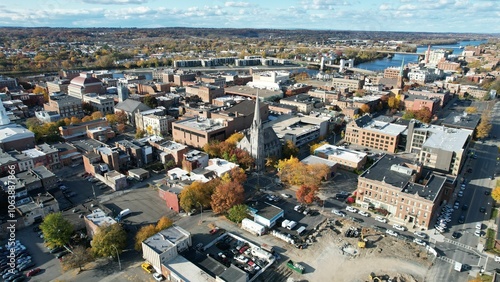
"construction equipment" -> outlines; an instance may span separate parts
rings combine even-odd
[[[366,228],[362,228],[360,236],[358,243],[358,247],[361,248],[366,248],[367,241],[368,241],[365,237],[365,233],[367,230]]]
[[[382,281],[380,277],[376,276],[374,272],[371,272],[369,276],[369,279],[372,281],[376,282],[380,282]]]

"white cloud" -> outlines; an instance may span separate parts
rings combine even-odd
[[[246,2],[237,2],[229,1],[224,3],[224,6],[229,7],[246,7],[250,6],[250,3]]]
[[[304,9],[311,10],[333,10],[335,5],[336,6],[343,5],[348,5],[348,3],[343,1],[335,0],[302,0],[301,3],[302,4]]]
[[[84,3],[91,4],[113,5],[119,5],[138,4],[143,4],[148,2],[148,0],[82,0]]]

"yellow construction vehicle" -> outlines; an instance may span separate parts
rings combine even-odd
[[[361,248],[366,248],[367,239],[365,239],[365,235],[366,229],[364,228],[362,228],[359,241],[358,242],[358,247]]]
[[[372,281],[376,282],[380,282],[382,281],[378,276],[377,277],[373,271],[369,276],[369,279]]]

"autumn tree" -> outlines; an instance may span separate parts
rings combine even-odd
[[[498,187],[494,188],[491,194],[492,198],[497,202],[499,202],[500,200],[500,186],[496,186]]]
[[[193,182],[182,190],[179,196],[180,206],[186,212],[190,212],[192,209],[199,208],[200,203],[203,208],[209,208],[211,205],[211,197],[214,192],[216,187],[220,184],[221,180],[219,179],[213,179],[205,183],[197,181]]]
[[[283,147],[282,153],[284,158],[288,158],[295,157],[297,156],[299,152],[299,148],[290,140],[287,140]]]
[[[323,164],[313,164],[307,165],[301,162],[296,158],[290,158],[290,159],[279,160],[277,167],[279,171],[278,175],[281,181],[288,183],[292,185],[301,185],[306,184],[320,187],[319,186],[322,180],[326,178],[329,172],[329,168]]]
[[[468,114],[473,114],[477,113],[477,108],[472,106],[468,107],[466,107],[465,112]]]
[[[81,120],[81,122],[85,123],[84,122],[92,121],[93,120],[91,116],[84,116]]]
[[[103,118],[103,114],[99,111],[96,111],[92,113],[91,116],[93,120],[97,120]]]
[[[229,182],[233,182],[237,183],[242,184],[247,180],[247,176],[242,168],[238,167],[234,167],[227,173],[223,175],[221,180],[223,184],[224,183]]]
[[[75,116],[71,117],[70,122],[70,124],[77,124],[81,123],[81,120],[77,117],[73,117]]]
[[[310,154],[314,155],[315,150],[324,145],[329,144],[327,141],[321,141],[323,142],[316,143],[310,146]]]
[[[483,114],[480,122],[476,129],[476,138],[480,139],[488,136],[492,128],[492,123],[491,125],[490,120],[487,114]]]
[[[236,223],[240,223],[243,219],[248,217],[248,208],[246,205],[242,204],[238,204],[230,208],[227,213],[227,219]]]
[[[116,121],[117,123],[121,123],[123,124],[127,123],[128,119],[128,118],[127,114],[123,111],[118,111],[115,113]]]
[[[232,207],[239,204],[243,203],[244,199],[244,189],[242,185],[238,183],[230,182],[226,182],[228,183],[223,183],[216,187],[215,191],[212,196],[211,206],[214,213],[217,214],[224,214]]]
[[[143,138],[145,136],[146,132],[146,131],[139,128],[137,128],[135,136],[136,139]]]
[[[105,117],[109,124],[110,123],[112,125],[118,124],[117,123],[117,118],[115,114],[107,114]]]
[[[390,109],[399,109],[400,107],[400,100],[397,98],[393,96],[391,98],[390,96],[387,102],[387,104]]]
[[[297,199],[300,203],[309,204],[313,203],[318,198],[317,196],[319,189],[317,186],[303,185],[302,184],[298,190],[297,189],[296,195]]]
[[[362,115],[363,114],[370,113],[371,111],[370,106],[366,104],[364,104],[360,106],[359,109]]]
[[[173,225],[173,221],[167,217],[166,216],[162,216],[158,221],[156,225],[156,229],[158,232],[162,230],[166,229]]]
[[[62,260],[63,268],[63,269],[67,269],[65,270],[77,268],[81,271],[85,265],[93,260],[93,256],[90,254],[92,253],[90,249],[86,249],[83,245],[78,245],[73,249],[73,253],[71,253],[65,256],[63,262]]]
[[[415,111],[415,118],[420,121],[424,123],[430,123],[432,118],[432,113],[428,107],[423,107],[422,109]]]
[[[92,254],[96,257],[108,257],[110,256],[114,257],[118,254],[115,252],[121,253],[126,246],[127,240],[127,234],[121,225],[117,223],[114,224],[101,226],[95,234],[94,234],[91,245],[92,245]]]
[[[125,124],[120,123],[122,124],[118,124],[117,123],[116,128],[119,133],[123,133],[125,130]]]
[[[240,140],[242,140],[244,136],[242,133],[234,133],[228,138],[224,141],[232,145],[236,146]]]
[[[142,250],[142,243],[143,241],[157,233],[156,229],[156,225],[151,224],[143,226],[139,229],[135,237],[135,244],[134,246],[135,250],[140,251]]]
[[[45,216],[44,221],[40,224],[40,228],[44,236],[45,241],[47,246],[53,248],[57,247],[64,246],[69,243],[72,233],[73,235],[74,228],[72,224],[68,220],[64,218],[60,212],[56,213],[51,213]]]
[[[43,95],[44,99],[44,101],[46,104],[49,100],[49,94],[46,88],[42,87],[37,85],[33,90],[33,93],[39,95]]]

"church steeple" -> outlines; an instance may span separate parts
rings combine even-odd
[[[258,90],[257,90],[255,102],[254,118],[250,130],[250,152],[251,156],[255,159],[255,167],[258,172],[264,169],[264,163],[265,159],[264,150],[264,138],[263,134],[261,118],[260,113],[260,106]]]
[[[255,104],[254,116],[252,124],[255,127],[260,127],[261,125],[260,109],[259,104],[259,93],[257,89]]]

